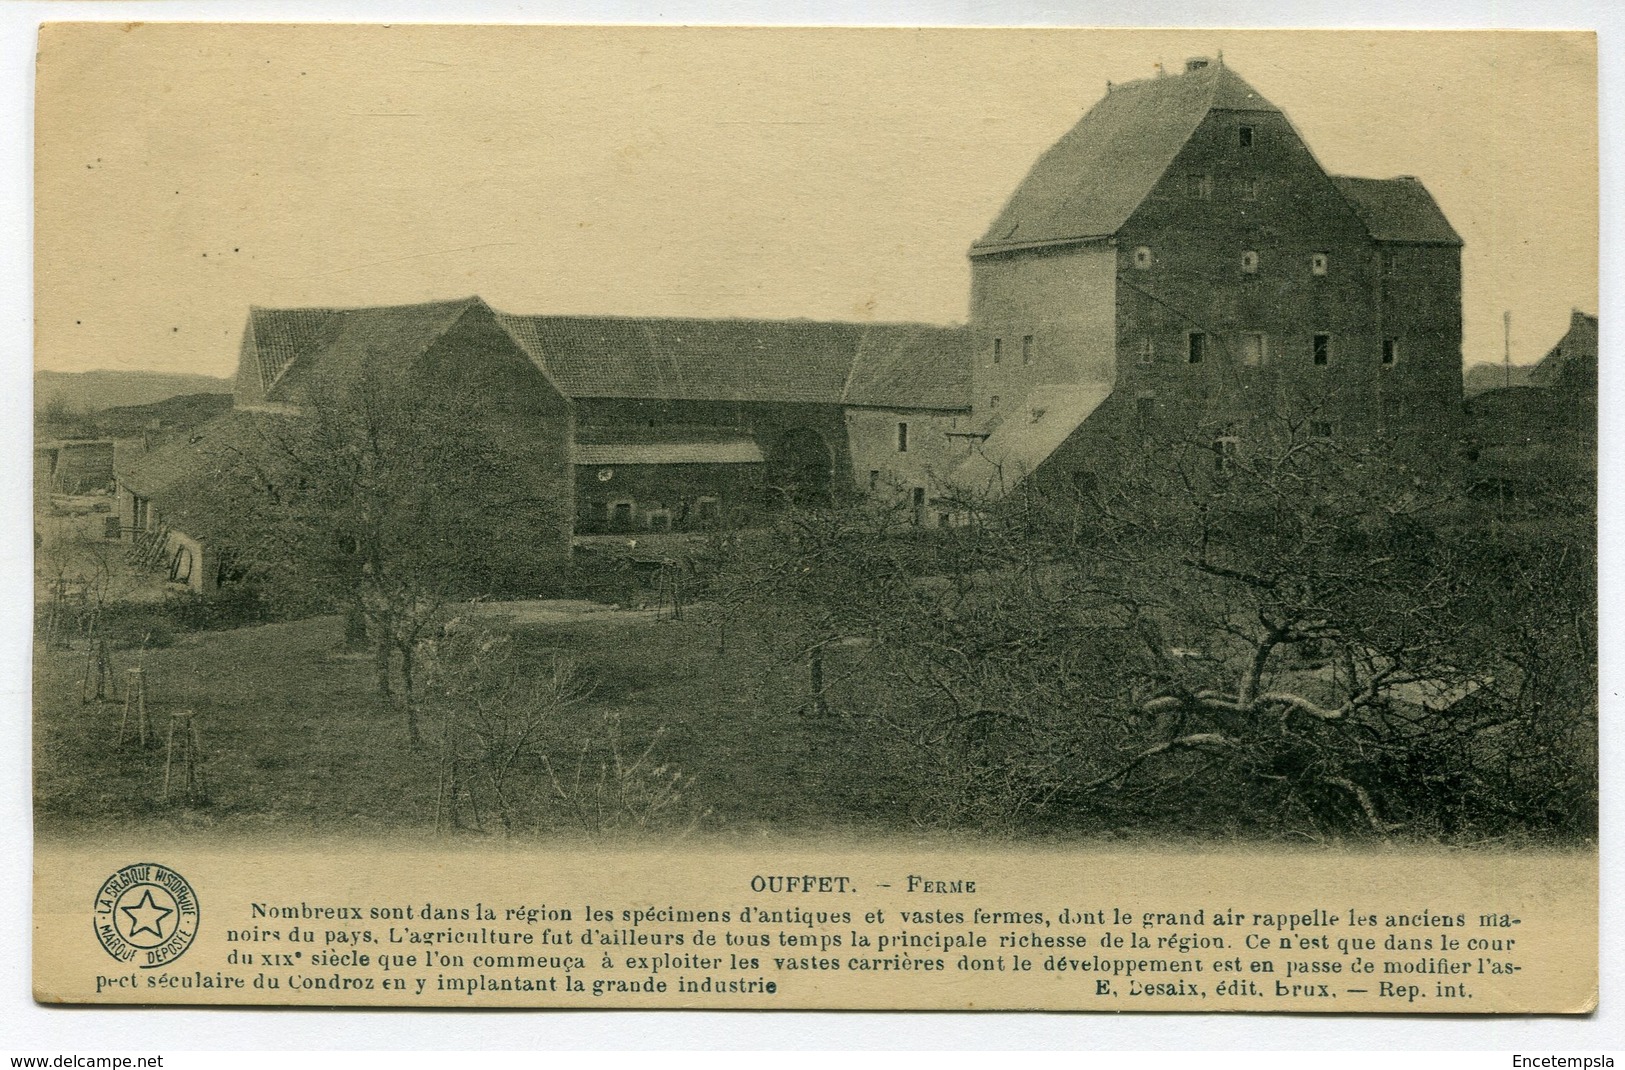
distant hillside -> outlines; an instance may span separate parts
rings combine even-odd
[[[186,433],[232,408],[233,398],[230,394],[203,393],[177,396],[146,404],[113,406],[97,410],[37,410],[35,422],[36,436],[41,439],[84,438],[141,439],[151,444],[178,433]]]
[[[1464,372],[1464,393],[1469,396],[1508,386],[1519,387],[1531,385],[1530,374],[1535,365],[1510,365],[1510,382],[1507,367],[1501,363],[1480,362],[1468,366]]]
[[[199,375],[107,370],[73,373],[38,370],[35,374],[35,412],[39,413],[53,405],[75,412],[95,411],[111,407],[149,404],[180,395],[213,394],[230,394],[233,388],[231,379]]]

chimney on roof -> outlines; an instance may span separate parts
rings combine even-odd
[[[1204,69],[1210,65],[1211,61],[1208,57],[1196,57],[1187,59],[1185,66],[1186,74]]]

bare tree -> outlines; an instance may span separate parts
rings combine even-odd
[[[497,436],[486,434],[476,400],[412,368],[370,354],[346,374],[314,374],[302,389],[297,413],[253,417],[253,430],[225,463],[231,477],[224,511],[231,512],[239,557],[255,562],[260,579],[293,598],[316,598],[346,613],[348,639],[364,630],[373,648],[376,686],[381,697],[392,700],[397,666],[408,737],[415,747],[421,739],[417,710],[418,651],[454,598],[481,593],[493,544],[506,540],[505,530],[490,518],[515,504],[505,486],[525,486],[523,479],[504,481],[516,464]]]
[[[1584,583],[1592,548],[1581,523],[1563,530],[1570,559],[1485,518],[1434,463],[1412,470],[1400,450],[1339,447],[1311,433],[1308,421],[1265,419],[1206,441],[1125,441],[1098,484],[1033,480],[1001,503],[962,501],[974,524],[927,536],[847,512],[824,513],[759,545],[744,576],[745,611],[763,615],[782,652],[839,652],[813,690],[838,715],[869,726],[928,797],[931,816],[997,826],[1082,816],[1098,821],[1247,827],[1272,833],[1411,830],[1456,835],[1493,828],[1549,826],[1556,818],[1528,802],[1549,771],[1510,761],[1519,735],[1564,736],[1564,753],[1583,758],[1588,731],[1585,671],[1542,685],[1551,665],[1594,665]],[[1584,783],[1571,785],[1565,806],[1584,808]],[[1535,610],[1561,604],[1572,620]],[[1505,592],[1508,569],[1522,589]]]

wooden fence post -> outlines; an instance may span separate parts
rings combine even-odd
[[[174,785],[186,801],[204,801],[207,797],[206,787],[200,765],[199,744],[192,710],[179,710],[171,713],[169,722],[162,798],[167,801]]]
[[[82,704],[88,704],[93,699],[98,702],[108,701],[111,697],[113,671],[107,643],[104,638],[92,638],[87,655],[85,676],[82,684],[81,697]],[[92,682],[94,682],[94,692],[92,696]]]
[[[144,672],[140,667],[127,669],[123,713],[120,724],[118,742],[123,743],[132,727],[142,748],[147,748],[150,728],[147,707],[147,696]],[[130,725],[133,714],[135,723]]]

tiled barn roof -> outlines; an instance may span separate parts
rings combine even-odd
[[[964,409],[970,406],[970,333],[967,329],[903,324],[864,327],[843,397],[847,405],[889,408]]]
[[[1373,239],[1385,242],[1461,245],[1462,241],[1425,187],[1416,178],[1373,179],[1333,176],[1333,181],[1361,219]]]
[[[1214,64],[1186,73],[1116,85],[1073,128],[1039,158],[983,237],[971,247],[972,257],[1024,246],[1112,235],[1120,229],[1149,194],[1210,110],[1279,111],[1229,68]]]
[[[577,397],[775,402],[839,402],[862,328],[851,324],[795,321],[671,319],[561,316],[525,316],[498,314],[498,320],[538,363],[545,367],[566,395]]]
[[[968,330],[912,324],[861,324],[836,322],[515,315],[495,312],[477,297],[448,302],[360,309],[252,309],[237,382],[239,405],[284,399],[286,388],[314,363],[344,367],[381,356],[394,360],[412,359],[469,311],[489,315],[564,394],[571,397],[755,402],[803,402],[926,409],[969,408]]]

